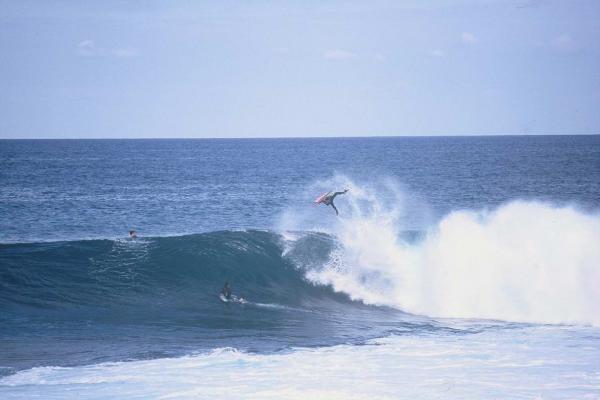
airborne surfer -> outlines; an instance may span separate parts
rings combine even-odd
[[[320,196],[320,197],[315,200],[315,203],[319,204],[319,203],[332,206],[336,213],[336,215],[339,215],[338,209],[335,207],[334,202],[333,203],[335,197],[342,194],[344,194],[350,189],[345,189],[344,191],[336,192],[329,192]]]

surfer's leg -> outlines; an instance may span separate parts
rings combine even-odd
[[[339,216],[339,213],[337,209],[333,203],[332,201],[331,205],[335,211],[337,216],[338,214]]]

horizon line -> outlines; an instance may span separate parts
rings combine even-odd
[[[507,133],[503,134],[466,134],[444,135],[376,135],[354,136],[264,136],[242,137],[235,136],[231,137],[79,137],[60,137],[38,138],[18,138],[14,137],[0,138],[0,140],[235,140],[288,139],[339,139],[392,138],[428,138],[437,137],[441,138],[446,137],[503,137],[508,136],[512,137],[517,136],[595,136],[600,135],[600,133],[573,133],[569,134],[561,133]]]

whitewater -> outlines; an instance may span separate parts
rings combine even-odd
[[[517,399],[600,399],[600,205],[597,201],[599,171],[594,161],[600,147],[595,138],[391,139],[317,141],[99,142],[39,143],[33,152],[17,143],[2,143],[0,178],[0,258],[0,397],[4,399],[126,398],[337,399]],[[350,190],[336,199],[339,219],[331,208],[312,204],[313,197],[332,188]],[[225,280],[246,303],[222,303],[217,295]],[[334,172],[320,170],[312,155],[320,158],[342,153]],[[149,171],[127,171],[127,155],[150,167]],[[528,168],[512,169],[511,157],[528,161]],[[33,171],[41,164],[54,174],[39,178]],[[122,238],[132,226],[140,232],[139,240]],[[477,177],[465,178],[463,165],[478,171]],[[224,154],[231,164],[219,163]],[[271,154],[284,155],[266,162]],[[391,148],[397,157],[385,156]]]
[[[600,325],[600,290],[600,214],[582,212],[573,206],[557,206],[547,203],[528,201],[511,201],[494,209],[458,210],[450,213],[424,231],[419,241],[402,239],[405,215],[414,211],[404,208],[405,198],[400,185],[389,179],[372,186],[359,186],[343,175],[315,185],[329,187],[349,187],[347,216],[341,218],[331,227],[322,228],[336,236],[337,247],[326,264],[309,272],[306,277],[314,282],[332,286],[335,290],[346,293],[353,299],[370,304],[391,306],[411,313],[435,317],[496,319],[521,322],[587,324]]]
[[[506,328],[490,327],[483,333],[465,336],[448,335],[396,336],[371,341],[361,346],[340,345],[326,348],[294,349],[284,354],[270,355],[249,354],[226,348],[214,350],[210,353],[179,358],[104,364],[75,368],[37,368],[3,379],[0,393],[7,399],[41,397],[50,399],[77,398],[101,399],[113,396],[124,398],[210,398],[215,396],[233,399],[307,399],[311,399],[484,398],[520,398],[543,399],[578,398],[597,399],[600,392],[600,379],[597,362],[599,334],[596,330],[561,327],[514,327],[507,333]],[[579,348],[573,349],[567,344],[577,342]]]

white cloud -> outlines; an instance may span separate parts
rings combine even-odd
[[[89,40],[84,40],[78,44],[78,53],[83,56],[92,56],[97,55],[98,51],[93,41]]]
[[[351,59],[356,57],[356,54],[353,53],[349,51],[340,49],[331,49],[333,50],[328,50],[323,53],[323,58],[330,60],[338,60]]]
[[[111,56],[115,57],[124,58],[134,57],[138,55],[138,51],[133,48],[121,48],[109,49],[96,46],[92,40],[87,39],[80,42],[77,46],[78,54],[85,57],[98,57]]]
[[[124,57],[122,58],[134,57],[138,56],[138,52],[136,49],[132,48],[118,48],[120,49],[115,49],[111,51],[112,55],[116,56],[117,57]]]
[[[434,57],[442,57],[446,54],[445,53],[443,50],[439,49],[432,49],[429,54]]]
[[[571,37],[569,35],[565,34],[561,34],[555,38],[554,39],[552,43],[554,46],[560,49],[565,50],[571,49],[574,47],[575,43]]]
[[[463,32],[461,35],[462,42],[468,44],[473,44],[478,42],[479,40],[473,33],[469,32]]]

